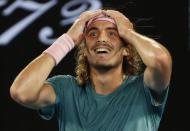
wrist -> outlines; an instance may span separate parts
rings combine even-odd
[[[46,53],[50,55],[54,60],[56,64],[57,66],[58,64],[62,59],[62,58],[66,56],[69,51],[73,49],[75,45],[71,37],[67,34],[64,34],[58,38],[50,47],[46,49],[43,53]]]
[[[131,40],[133,36],[133,32],[135,32],[131,29],[129,29],[125,30],[125,31],[120,33],[120,35],[126,42],[130,42],[130,40]]]

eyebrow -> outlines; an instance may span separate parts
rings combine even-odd
[[[117,31],[117,28],[115,27],[109,27],[105,29],[111,30],[113,30]]]
[[[106,30],[113,30],[117,31],[117,28],[115,27],[107,27]],[[92,27],[86,31],[89,32],[92,30],[98,30],[98,28],[96,27]]]
[[[91,31],[92,30],[98,30],[98,28],[97,27],[93,27],[89,29],[88,28],[87,33]]]

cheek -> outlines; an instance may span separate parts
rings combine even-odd
[[[123,43],[119,37],[109,37],[108,41],[114,44],[116,45],[114,46],[123,46]]]
[[[91,48],[93,48],[89,45],[91,44],[86,44],[85,42],[85,48],[84,46],[85,50],[84,48],[84,54],[85,56],[89,56]]]
[[[124,47],[122,43],[118,41],[116,41],[115,44],[115,48],[117,51],[121,51],[122,52]]]
[[[93,49],[96,44],[96,41],[88,40],[86,40],[85,47],[88,51],[89,50]]]
[[[90,40],[85,38],[85,48],[88,49],[91,45]]]
[[[90,42],[91,43],[93,41],[97,41],[97,37],[90,37],[86,36],[85,40],[87,40],[85,41],[89,43]]]

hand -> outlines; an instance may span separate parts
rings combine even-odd
[[[133,30],[133,25],[127,17],[118,11],[110,10],[104,10],[103,13],[111,17],[116,21],[118,32],[120,36],[120,37],[125,38],[127,31],[132,30]]]
[[[88,21],[92,18],[102,13],[102,10],[96,10],[92,11],[87,11],[81,14],[79,17],[74,23],[68,31],[67,33],[73,40],[76,45],[80,44],[84,36],[83,35],[83,30],[87,21]]]

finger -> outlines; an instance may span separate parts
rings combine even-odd
[[[105,14],[106,16],[106,11],[108,10],[102,10],[102,14]]]
[[[109,16],[114,19],[115,19],[116,23],[118,20],[119,13],[115,11],[111,10],[106,10],[105,12],[107,16]]]
[[[116,21],[117,25],[119,24],[120,26],[120,24],[125,25],[130,29],[133,29],[133,24],[132,23],[125,15],[118,11],[111,10],[107,10],[106,13],[107,15],[111,17]]]
[[[115,17],[116,16],[121,15],[120,12],[112,10],[106,10],[106,12],[105,13],[109,16]]]
[[[75,25],[84,26],[86,22],[90,20],[92,18],[100,14],[101,14],[101,10],[95,10],[91,11],[87,11],[81,14],[78,19],[76,19],[74,23]]]
[[[107,10],[106,13],[107,15],[113,18],[118,19],[123,18],[128,19],[125,15],[118,11],[112,10]]]
[[[102,11],[100,10],[97,10],[90,12],[87,17],[88,19],[88,20],[93,18],[98,15],[102,14]]]
[[[96,16],[100,14],[102,14],[102,10],[98,9],[100,10],[87,11],[82,14],[80,18],[86,21],[90,20],[90,19],[95,17]]]

